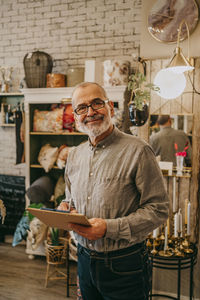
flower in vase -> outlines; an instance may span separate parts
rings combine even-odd
[[[178,153],[178,146],[175,142],[174,147],[177,152],[174,154],[177,156],[187,157],[185,156],[187,155],[186,150],[187,150],[189,146],[188,147],[188,142],[187,142],[183,150],[184,151],[179,151]]]
[[[183,152],[176,152],[176,154],[174,155],[179,156],[186,157],[186,151],[181,151]]]

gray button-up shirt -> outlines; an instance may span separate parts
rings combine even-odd
[[[125,248],[137,243],[142,242],[153,229],[164,223],[168,215],[168,197],[165,189],[162,175],[152,150],[148,144],[136,137],[124,133],[115,128],[114,131],[94,148],[88,141],[71,150],[68,156],[65,173],[66,187],[66,198],[72,198],[76,209],[80,213],[84,214],[89,218],[102,218],[106,220],[107,226],[107,231],[105,237],[94,241],[90,241],[75,233],[75,237],[82,246],[98,251],[110,251]]]
[[[151,135],[150,140],[150,144],[152,147],[154,151],[156,156],[160,155],[161,157],[161,161],[166,161],[173,162],[174,166],[176,166],[176,152],[184,151],[185,146],[188,144],[188,148],[186,151],[186,155],[185,159],[189,165],[190,163],[191,165],[192,150],[190,142],[188,137],[183,130],[176,130],[170,127],[165,127],[160,129],[160,131],[156,133]],[[177,145],[179,150],[175,150],[175,142]]]

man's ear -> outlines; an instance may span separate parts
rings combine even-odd
[[[111,117],[115,116],[114,115],[114,102],[110,101],[108,103],[110,107],[111,111]]]

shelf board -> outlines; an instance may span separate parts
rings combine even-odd
[[[55,132],[38,132],[40,131],[36,132],[30,132],[30,135],[68,135],[75,136],[73,135],[83,136],[87,136],[86,134],[79,132],[68,132],[64,130],[63,131]]]
[[[180,176],[175,175],[177,174],[168,175],[167,173],[163,173],[163,176],[166,177],[171,177],[184,178],[189,178],[192,176],[189,174],[184,174]]]
[[[10,124],[2,123],[4,124],[0,124],[1,127],[15,127],[15,124]]]
[[[5,97],[10,96],[24,96],[24,94],[20,92],[12,92],[10,93],[0,93],[0,96],[7,96]]]
[[[43,167],[39,164],[31,164],[30,167],[32,168],[39,169],[43,169]],[[64,167],[63,169],[57,168],[59,167],[55,165],[51,168],[53,169],[64,170]],[[49,169],[49,171],[50,171],[50,170]]]

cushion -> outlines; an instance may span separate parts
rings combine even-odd
[[[46,175],[47,176],[42,176],[40,177],[32,183],[28,189],[27,188],[26,194],[31,203],[42,203],[49,207],[51,203],[49,202],[52,194],[53,194],[54,190],[54,183],[50,177]]]
[[[22,240],[26,240],[27,234],[28,234],[27,230],[29,230],[29,221],[28,216],[23,216],[18,223],[16,227],[16,229],[13,237],[12,246],[14,247],[19,244]]]
[[[33,131],[51,132],[55,132],[62,131],[63,127],[63,113],[64,107],[60,107],[62,108],[56,108],[51,111],[43,111],[37,110],[39,109],[34,110],[33,127]]]
[[[44,169],[46,173],[50,171],[54,165],[57,159],[59,149],[57,148],[59,147],[53,147],[49,144],[45,144],[41,149],[38,156],[38,160],[40,164]]]
[[[66,160],[69,152],[70,147],[66,146],[67,145],[62,145],[59,149],[58,157],[57,158],[56,163],[59,169],[63,169],[64,168],[66,164]]]
[[[75,122],[74,118],[73,109],[71,104],[68,104],[63,107],[65,107],[63,115],[63,128],[69,131],[70,132],[74,131],[75,127],[74,122]]]

